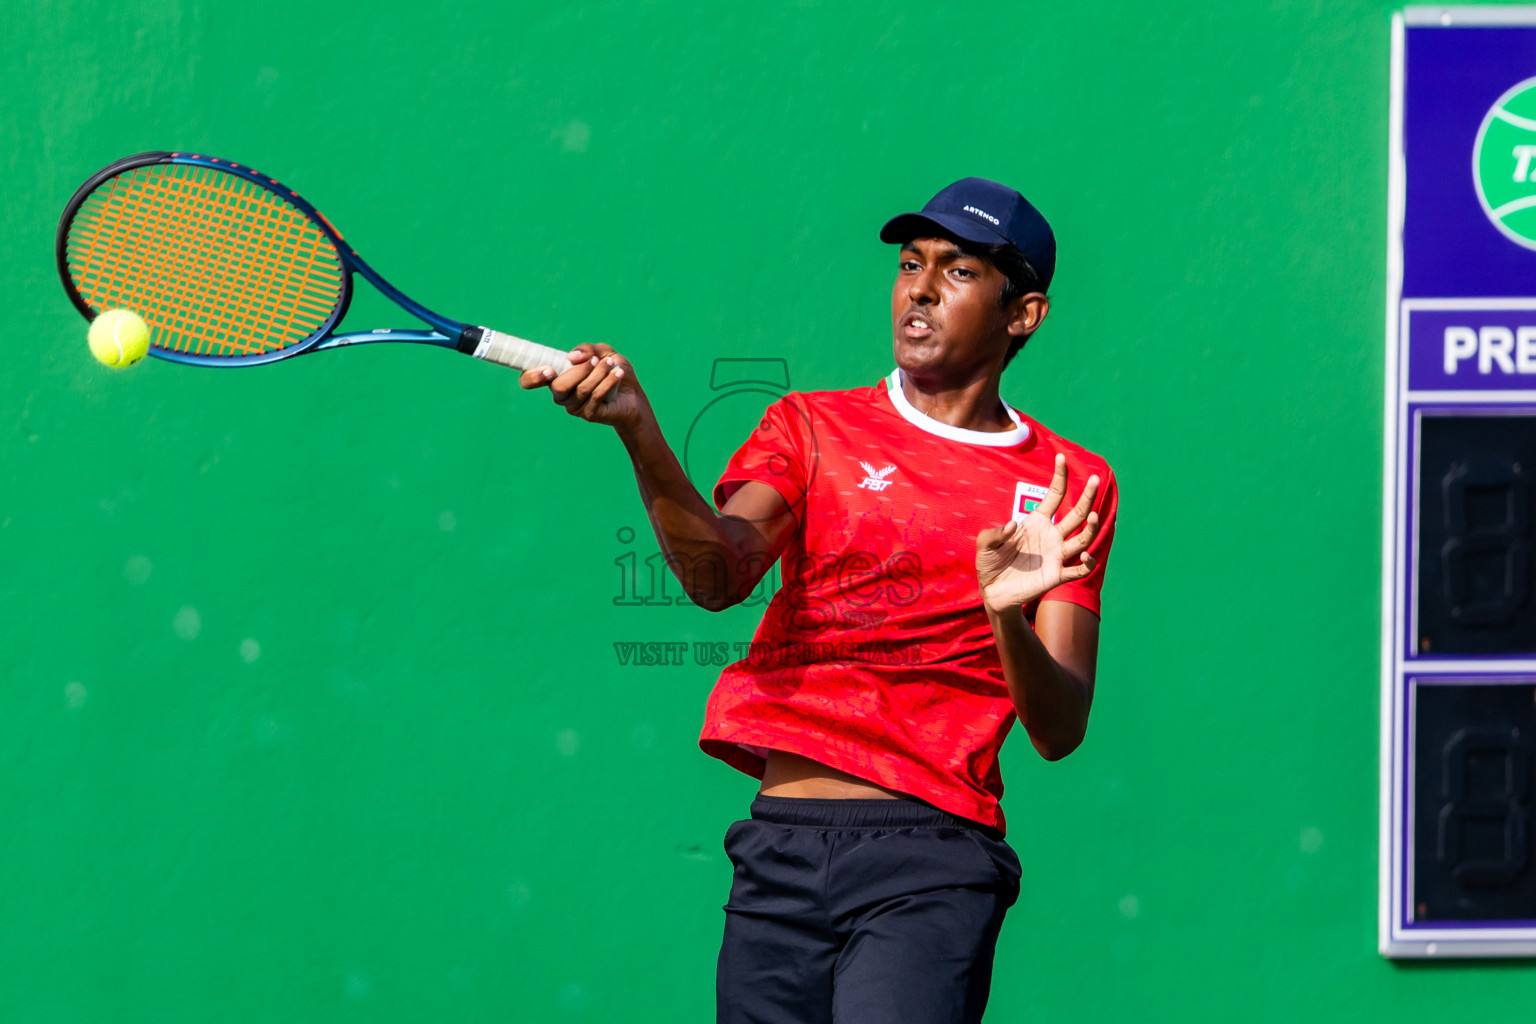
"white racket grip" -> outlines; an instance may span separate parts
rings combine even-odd
[[[488,328],[481,327],[482,336],[472,353],[473,357],[524,371],[546,365],[552,367],[557,374],[569,369],[572,365],[566,353],[558,350]]]

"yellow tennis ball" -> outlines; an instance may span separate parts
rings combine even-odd
[[[89,346],[94,357],[105,365],[117,368],[129,366],[137,362],[147,354],[149,345],[149,328],[141,317],[129,310],[115,309],[102,312],[91,324],[88,336]]]

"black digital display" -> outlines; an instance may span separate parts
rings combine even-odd
[[[1427,683],[1421,680],[1415,687],[1413,751],[1413,917],[1414,923],[1536,920],[1536,844],[1531,807],[1536,788],[1536,681],[1517,683]]]
[[[1424,415],[1421,420],[1418,484],[1417,607],[1417,651],[1421,654],[1493,654],[1536,653],[1536,602],[1532,601],[1531,480],[1536,473],[1536,415]]]

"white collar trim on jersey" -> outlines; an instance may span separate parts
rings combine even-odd
[[[897,412],[905,419],[922,430],[951,440],[994,447],[1008,447],[1020,445],[1030,437],[1030,429],[1015,410],[1004,401],[1003,406],[1015,425],[1014,429],[1000,432],[983,432],[948,425],[930,417],[915,408],[906,397],[902,385],[902,373],[898,366],[886,380],[888,395]]]

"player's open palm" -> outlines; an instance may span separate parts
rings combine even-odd
[[[526,390],[548,385],[553,400],[571,414],[590,421],[621,428],[636,423],[642,418],[646,400],[628,360],[607,344],[583,344],[570,352],[572,367],[557,376],[547,367],[537,367],[522,373],[519,384]]]
[[[1085,577],[1094,569],[1094,558],[1086,552],[1099,526],[1097,513],[1090,511],[1099,487],[1099,478],[1091,475],[1078,501],[1058,522],[1053,520],[1066,495],[1067,473],[1064,456],[1057,455],[1051,488],[1035,510],[1020,521],[1012,521],[1000,528],[984,530],[977,538],[977,576],[985,606],[994,613],[1022,607],[1060,584]]]

